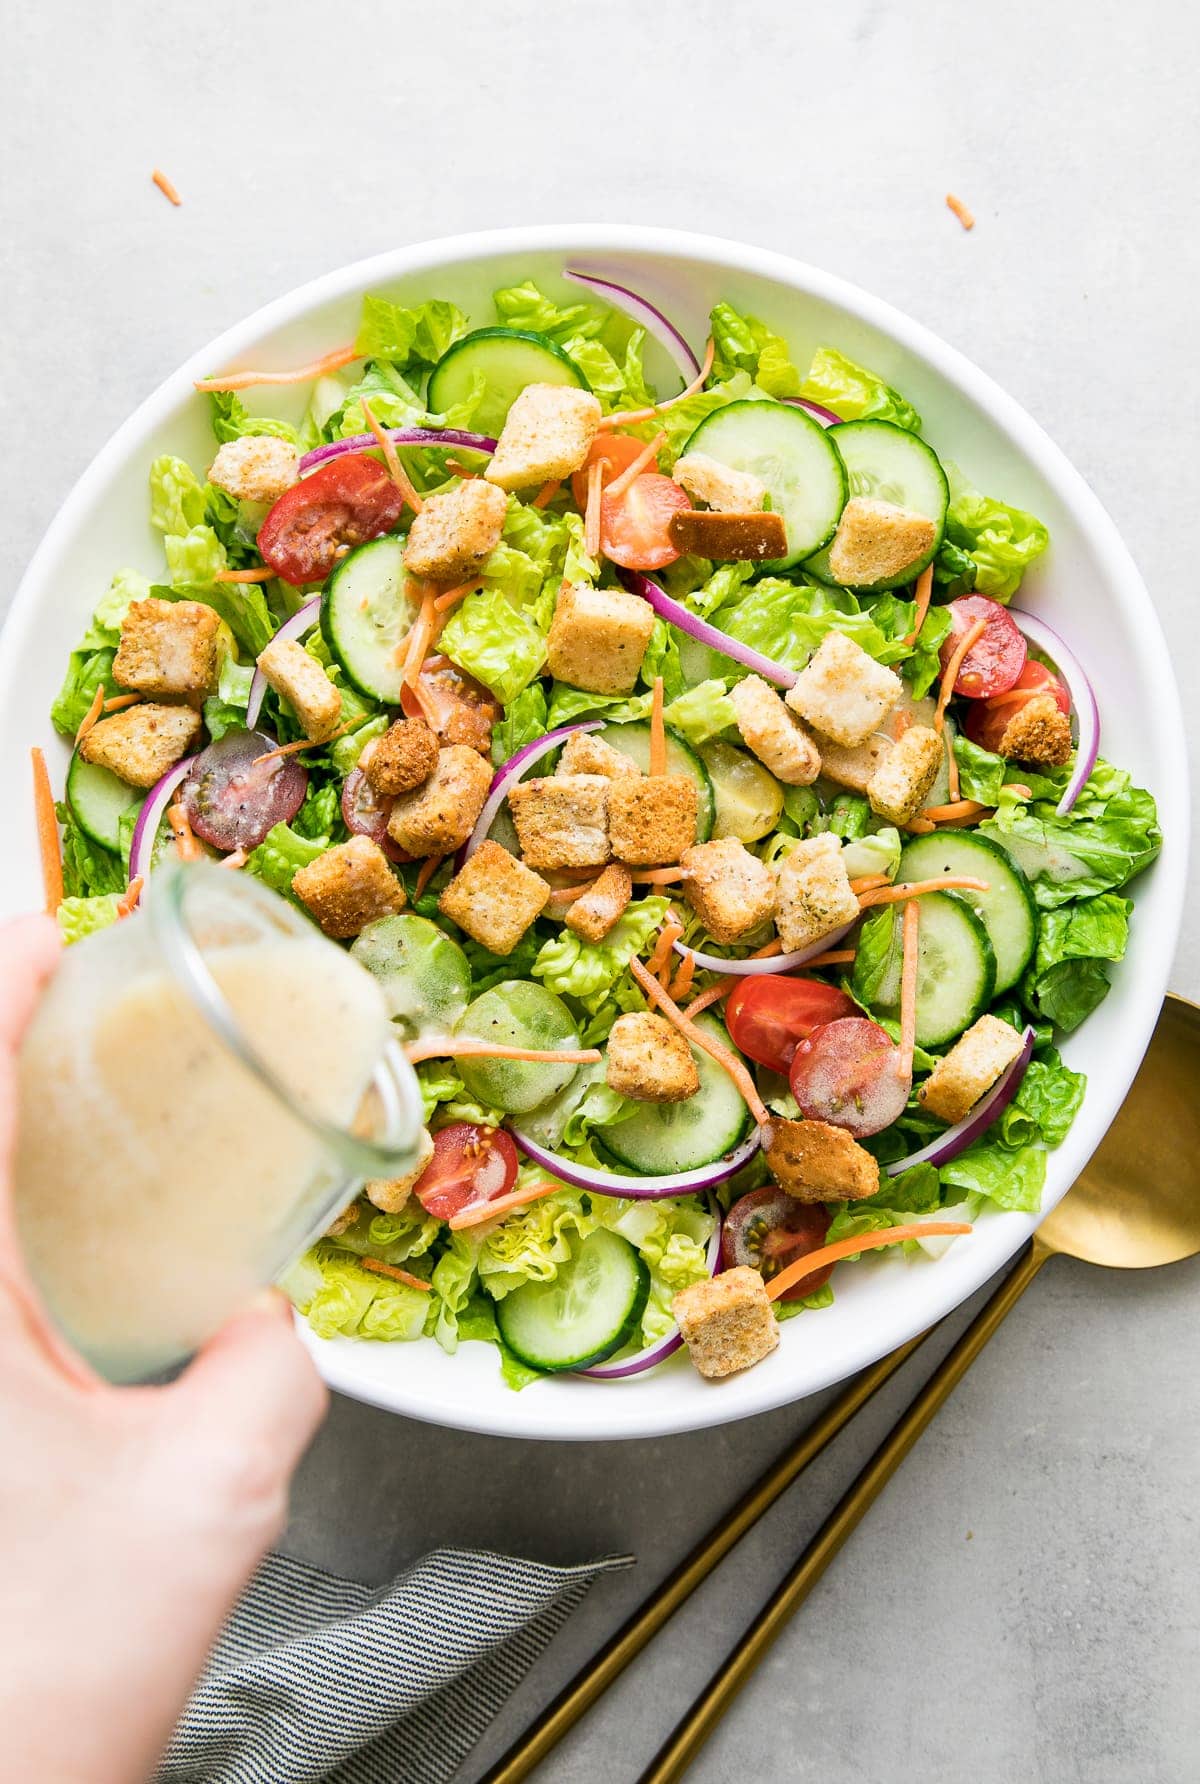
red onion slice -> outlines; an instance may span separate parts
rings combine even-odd
[[[1031,1025],[1023,1031],[1021,1051],[993,1086],[964,1118],[916,1152],[885,1166],[887,1176],[895,1176],[919,1164],[927,1162],[940,1166],[951,1161],[983,1134],[1015,1097],[1032,1056],[1035,1034]]]
[[[671,1332],[634,1356],[611,1362],[605,1362],[572,1372],[578,1375],[596,1380],[619,1380],[640,1374],[654,1367],[681,1348],[683,1341],[677,1326]],[[706,1262],[710,1278],[718,1273],[721,1266],[722,1216],[715,1203],[710,1202],[710,1210],[714,1218],[714,1229],[707,1248]]]
[[[297,640],[313,627],[319,619],[321,600],[319,596],[306,603],[293,615],[279,627],[271,642]],[[261,711],[268,684],[260,669],[256,666],[250,687],[246,716],[246,726],[248,730],[255,730]]]
[[[806,399],[797,397],[786,397],[781,399],[784,403],[802,408],[823,427],[841,425],[843,419],[830,409]]]
[[[747,669],[784,688],[790,688],[798,679],[798,674],[732,638],[718,628],[695,615],[640,572],[623,571],[623,579],[630,590],[645,599],[659,616],[701,643],[735,661]]]
[[[819,954],[835,946],[847,936],[854,926],[852,922],[837,928],[804,949],[756,959],[727,959],[695,950],[677,940],[673,945],[676,952],[683,958],[693,958],[697,968],[731,976],[755,976],[780,973],[802,966]]]
[[[444,446],[490,454],[494,453],[497,443],[494,438],[458,429],[393,428],[383,430],[395,445]],[[305,454],[299,460],[299,469],[302,474],[329,460],[346,453],[372,449],[379,445],[374,434],[366,433],[318,446]]]
[[[698,1193],[733,1175],[745,1165],[760,1144],[757,1127],[727,1156],[712,1163],[682,1172],[634,1177],[581,1165],[540,1145],[510,1121],[508,1127],[519,1148],[536,1163],[563,1181],[580,1188],[633,1199],[661,1199],[667,1196]]]
[[[177,788],[186,779],[198,757],[194,755],[183,759],[168,770],[152,788],[147,795],[137,819],[132,838],[128,876],[130,882],[139,877],[148,880],[151,872],[153,849],[159,826]]]
[[[486,800],[474,829],[456,859],[456,870],[460,869],[487,837],[506,795],[528,767],[575,733],[591,732],[602,728],[604,721],[595,720],[560,728],[522,747],[496,771]]]
[[[687,383],[691,382],[700,372],[700,363],[682,335],[666,316],[645,298],[616,282],[575,269],[564,269],[564,278],[594,290],[604,296],[610,304],[644,328],[667,352]]]
[[[1068,816],[1093,769],[1099,752],[1100,722],[1098,706],[1091,683],[1078,659],[1057,632],[1033,615],[1017,609],[1008,610],[1029,642],[1047,655],[1060,675],[1069,695],[1077,718],[1078,736],[1075,765],[1064,793],[1056,809],[1059,817]]]

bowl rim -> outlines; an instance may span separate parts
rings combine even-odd
[[[355,1344],[319,1341],[301,1321],[302,1334],[328,1385],[343,1394],[416,1419],[492,1436],[587,1441],[657,1437],[723,1424],[783,1406],[844,1380],[951,1312],[1010,1260],[1086,1163],[1107,1130],[1139,1066],[1158,1017],[1182,917],[1188,858],[1188,772],[1182,706],[1161,624],[1139,570],[1098,497],[1048,434],[992,377],[926,326],[844,278],[773,250],[700,233],[638,225],[543,224],[458,234],[391,249],[322,274],[265,304],[187,357],[116,429],[81,474],[49,524],[21,579],[0,636],[0,673],[19,661],[37,619],[47,570],[74,535],[77,518],[131,447],[158,426],[213,366],[231,363],[263,338],[329,301],[448,264],[522,253],[629,254],[693,260],[768,280],[841,310],[890,338],[906,353],[929,366],[975,408],[1052,487],[1109,566],[1116,602],[1137,625],[1142,668],[1156,682],[1155,729],[1166,740],[1154,793],[1172,812],[1170,844],[1154,867],[1159,925],[1143,942],[1142,976],[1127,989],[1126,1052],[1114,1075],[1121,1095],[1097,1110],[1084,1108],[1057,1157],[1069,1155],[1070,1177],[1045,1198],[1041,1215],[995,1214],[960,1248],[954,1269],[931,1270],[881,1346],[869,1321],[832,1367],[811,1362],[801,1387],[782,1374],[749,1372],[710,1397],[712,1404],[673,1412],[670,1398],[647,1405],[635,1394],[626,1407],[592,1383],[572,1383],[572,1389],[595,1394],[595,1414],[584,1429],[563,1429],[561,1397],[555,1392],[486,1401],[476,1409],[443,1407],[434,1390],[405,1394],[402,1371],[395,1383],[374,1381],[354,1364]]]

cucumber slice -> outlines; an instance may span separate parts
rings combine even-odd
[[[833,536],[848,494],[846,472],[833,436],[837,429],[825,430],[801,409],[771,400],[734,402],[706,417],[691,435],[680,456],[700,451],[730,468],[756,476],[767,487],[773,509],[784,517],[788,546],[786,557],[763,567],[780,570],[808,558]]]
[[[403,683],[399,646],[415,621],[420,603],[412,597],[403,565],[404,543],[394,535],[386,535],[352,550],[329,577],[321,604],[320,627],[331,653],[351,682],[361,693],[388,704],[399,704]]]
[[[454,1033],[500,1044],[537,1050],[574,1049],[581,1045],[576,1024],[563,1000],[539,983],[529,980],[505,980],[481,994],[468,1006]],[[539,1063],[463,1056],[454,1061],[469,1094],[482,1105],[512,1113],[526,1113],[559,1093],[575,1076],[579,1068],[571,1064]]]
[[[702,747],[700,754],[711,779],[716,805],[713,835],[718,838],[733,837],[747,845],[755,842],[775,829],[783,810],[784,796],[782,787],[764,766],[746,752],[718,739]]]
[[[898,878],[903,881],[916,881],[946,874],[979,878],[990,886],[986,893],[960,889],[957,895],[971,905],[984,923],[996,957],[996,995],[1006,991],[1018,981],[1033,955],[1037,938],[1037,912],[1030,885],[1023,871],[998,843],[968,831],[945,831],[913,840],[903,849]]]
[[[572,1246],[572,1255],[548,1282],[528,1282],[497,1301],[495,1310],[498,1329],[507,1348],[530,1367],[547,1373],[581,1369],[612,1355],[637,1334],[649,1294],[650,1274],[645,1262],[629,1242],[606,1228],[599,1228]]]
[[[139,806],[145,796],[143,790],[130,786],[106,768],[88,762],[76,751],[71,760],[66,777],[66,800],[80,827],[91,840],[115,852],[120,852],[120,821],[123,815]]]
[[[636,1105],[636,1114],[602,1129],[603,1146],[623,1167],[652,1176],[695,1168],[726,1156],[744,1136],[750,1113],[729,1076],[705,1051],[692,1047],[700,1078],[699,1092],[682,1103]],[[712,1016],[701,1014],[696,1025],[735,1051],[723,1026]]]
[[[697,842],[707,841],[712,834],[716,811],[716,801],[711,778],[701,758],[678,732],[666,726],[667,772],[686,774],[696,783],[698,796],[696,836]],[[606,724],[597,735],[612,747],[628,757],[644,772],[648,772],[650,755],[650,728],[646,722]]]
[[[350,954],[379,981],[390,1014],[404,1040],[452,1033],[470,1002],[471,972],[464,950],[434,923],[414,914],[387,916],[367,925],[352,944]]]
[[[485,391],[481,401],[472,414],[471,425],[478,432],[498,437],[513,401],[530,383],[545,383],[590,389],[582,370],[564,350],[545,335],[497,326],[475,330],[447,349],[431,374],[426,398],[428,410],[439,415],[470,399],[481,381]]]
[[[848,496],[869,496],[919,513],[934,521],[936,532],[929,550],[898,575],[870,585],[872,593],[909,584],[933,559],[941,544],[949,498],[948,482],[939,460],[928,445],[911,432],[885,420],[844,422],[827,430],[844,460],[848,482]],[[805,562],[804,569],[824,582],[836,586],[837,580],[830,571],[827,548]]]
[[[923,1048],[937,1048],[955,1039],[986,1011],[996,991],[996,957],[982,920],[960,894],[940,891],[921,896],[916,1009],[916,1041]],[[888,1018],[899,1019],[902,914],[899,906],[885,906],[871,913],[861,930],[851,989],[860,1002]]]

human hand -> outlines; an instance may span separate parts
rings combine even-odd
[[[223,1328],[176,1381],[165,1387],[115,1388],[97,1377],[52,1328],[29,1278],[17,1242],[10,1181],[17,1109],[14,1064],[19,1041],[58,956],[58,931],[48,919],[32,918],[0,927],[0,1643],[0,1780],[32,1784],[129,1784],[150,1774],[217,1632],[238,1592],[284,1523],[289,1478],[323,1415],[327,1397],[281,1296],[269,1290]]]

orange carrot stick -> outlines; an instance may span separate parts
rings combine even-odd
[[[335,350],[315,361],[290,371],[245,371],[210,377],[194,381],[194,388],[204,391],[238,391],[258,384],[285,385],[313,380],[337,369],[362,356],[352,344]]]
[[[917,1223],[869,1232],[840,1240],[805,1254],[766,1283],[768,1298],[776,1300],[796,1282],[819,1269],[860,1252],[927,1237],[967,1234],[974,1230],[970,1224],[958,1222],[939,1221]]]
[[[542,1050],[521,1048],[464,1037],[442,1037],[415,1041],[406,1046],[405,1051],[409,1062],[415,1064],[434,1057],[468,1057],[495,1058],[544,1063],[590,1064],[598,1062],[602,1056],[597,1049],[560,1049]]]
[[[550,903],[560,905],[572,903],[593,889],[596,883],[595,879],[575,885],[556,888],[551,892]]]
[[[914,899],[905,903],[902,930],[902,965],[900,999],[900,1047],[897,1068],[906,1082],[911,1080],[915,1045],[917,985],[919,957],[920,906]]]
[[[173,206],[178,207],[182,205],[182,199],[172,180],[160,168],[155,168],[152,173],[152,181]]]
[[[508,1193],[489,1202],[469,1205],[450,1218],[448,1225],[453,1232],[479,1224],[557,1191],[564,1186],[552,1181],[543,1181]]]
[[[446,858],[443,854],[427,857],[418,872],[415,887],[414,897],[419,899]]]
[[[102,713],[105,703],[105,695],[103,682],[96,689],[88,710],[80,724],[75,735],[75,745],[77,748],[94,726]]]
[[[616,499],[622,496],[636,478],[644,470],[654,461],[668,437],[665,431],[660,431],[655,437],[622,472],[609,483],[605,491],[606,496]]]
[[[983,891],[989,890],[989,884],[973,877],[948,875],[940,878],[897,884],[863,893],[859,898],[860,909],[867,909],[876,905],[908,900],[933,892],[956,889]]]
[[[887,875],[883,874],[872,874],[850,880],[850,889],[853,893],[858,894],[868,890],[876,889],[891,883]]]
[[[770,1116],[744,1063],[722,1044],[697,1027],[691,1019],[687,1018],[637,957],[630,960],[630,971],[647,996],[679,1030],[689,1042],[707,1053],[727,1072],[760,1125],[769,1121]]]
[[[360,1256],[357,1260],[362,1268],[423,1292],[432,1292],[432,1283],[389,1263],[369,1256]]]
[[[916,643],[928,612],[931,600],[933,581],[933,566],[931,562],[919,576],[916,588],[916,603],[913,628],[903,641],[904,646],[910,648]]]
[[[730,994],[734,985],[732,979],[727,977],[710,986],[689,1003],[682,1013],[685,1019],[690,1021],[697,1015]]]
[[[104,701],[104,712],[118,711],[140,703],[144,697],[139,693],[130,692],[111,697]]]
[[[275,759],[284,757],[322,746],[307,738],[301,738],[285,745],[278,746],[253,760],[252,766],[257,766]],[[347,720],[337,727],[324,742],[330,742],[343,735],[350,729],[353,721]]]
[[[857,949],[843,949],[841,950],[831,950],[812,957],[805,964],[806,968],[813,968],[843,964],[847,964],[855,960]]]
[[[675,976],[667,986],[668,993],[677,1003],[681,1003],[690,993],[696,969],[695,954],[684,955],[682,963]]]
[[[239,848],[224,856],[219,863],[221,867],[232,870],[237,870],[243,867],[248,859],[247,851]]]
[[[544,509],[555,496],[562,486],[562,479],[554,478],[543,484],[530,504],[537,509]]]
[[[975,217],[965,203],[953,193],[947,193],[945,201],[946,205],[955,216],[965,231],[971,230],[975,223]]]
[[[593,559],[599,556],[601,537],[601,505],[603,490],[603,460],[598,459],[589,467],[587,485],[587,499],[585,511],[585,552]]]
[[[137,907],[144,885],[144,876],[138,875],[131,880],[125,892],[119,901],[116,910],[117,919],[121,920],[129,916]]]
[[[412,509],[414,513],[419,513],[423,505],[422,501],[401,464],[393,442],[389,436],[380,426],[365,398],[360,401],[363,415],[382,452],[390,477],[404,500]]]
[[[664,886],[674,884],[686,877],[682,868],[663,868],[631,873],[631,878],[635,883]]]
[[[959,640],[942,674],[934,720],[935,729],[942,732],[946,709],[964,660],[972,647],[983,634],[987,626],[987,619],[978,619],[965,631]]]
[[[264,582],[271,579],[276,574],[268,565],[251,568],[236,570],[225,569],[217,572],[213,580],[217,582],[251,584]]]
[[[672,951],[673,943],[683,932],[683,926],[672,916],[667,919],[660,931],[655,945],[647,961],[647,971],[656,976],[660,974]]]
[[[707,343],[703,364],[695,379],[680,393],[653,406],[641,409],[615,413],[603,418],[599,425],[601,431],[653,419],[664,411],[694,395],[702,388],[712,370],[715,354],[715,341],[710,337]]]
[[[402,679],[405,685],[415,688],[419,680],[421,669],[429,650],[436,626],[435,597],[433,589],[426,587],[418,616],[411,629],[403,646]]]
[[[31,751],[35,821],[37,830],[46,912],[53,916],[57,911],[64,895],[61,844],[53,795],[43,751],[35,746]]]
[[[946,804],[924,808],[919,815],[925,820],[936,824],[966,818],[973,819],[988,811],[989,807],[975,800],[959,800]]]
[[[177,853],[180,859],[189,861],[201,858],[203,851],[191,828],[185,807],[179,802],[175,802],[167,809],[166,817],[174,838]]]
[[[453,607],[459,601],[467,595],[477,590],[479,586],[478,578],[449,589],[436,596],[433,603],[435,614],[443,614]]]
[[[664,724],[664,687],[662,675],[654,677],[650,718],[649,763],[648,772],[653,778],[665,775],[667,766],[665,729]]]

